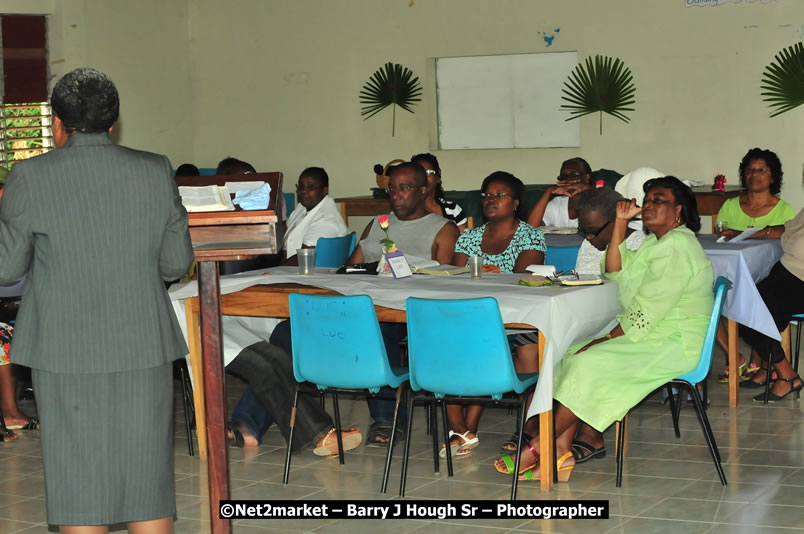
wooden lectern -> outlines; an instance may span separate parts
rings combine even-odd
[[[207,458],[211,528],[213,533],[231,533],[231,520],[219,518],[219,501],[230,498],[228,447],[226,436],[226,410],[222,342],[218,261],[251,259],[259,255],[279,253],[282,229],[278,223],[277,208],[282,198],[282,174],[278,172],[238,175],[223,175],[175,178],[178,186],[196,186],[223,185],[228,182],[247,181],[263,181],[270,184],[271,191],[268,210],[211,212],[189,213],[188,218],[198,272],[202,369],[193,368],[196,404],[199,400],[202,391],[206,410],[197,410],[198,417],[196,421],[200,455]],[[188,325],[188,338],[192,349],[198,338],[194,334],[198,326],[193,319]],[[184,302],[188,318],[192,315],[190,303]],[[201,435],[206,428],[206,441]]]

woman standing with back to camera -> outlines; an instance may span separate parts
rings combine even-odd
[[[40,419],[48,522],[60,526],[63,533],[105,532],[109,524],[128,523],[130,533],[171,533],[175,504],[173,457],[173,409],[172,362],[188,352],[162,281],[176,279],[186,272],[193,258],[186,216],[166,157],[114,145],[109,134],[119,112],[119,95],[110,78],[92,68],[72,70],[55,84],[52,96],[54,142],[58,149],[13,166],[0,206],[0,283],[27,277],[26,290],[18,313],[11,361],[31,367]]]

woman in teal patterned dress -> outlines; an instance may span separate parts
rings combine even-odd
[[[624,311],[617,318],[618,325],[603,337],[572,346],[561,361],[554,378],[555,424],[559,480],[567,481],[576,461],[570,448],[580,425],[587,429],[581,439],[595,450],[603,449],[602,432],[653,391],[670,380],[697,367],[713,302],[713,268],[694,234],[701,227],[693,192],[673,176],[651,180],[644,185],[646,196],[641,209],[633,200],[619,202],[610,244],[602,262],[604,275],[617,281],[617,298]],[[628,221],[640,213],[650,233],[637,251],[630,251],[623,244]],[[520,477],[524,479],[538,479],[539,438],[534,438],[521,452]],[[515,458],[505,456],[495,461],[495,469],[505,474],[513,474]]]
[[[543,264],[546,248],[545,238],[542,232],[524,221],[527,217],[524,185],[519,179],[507,172],[497,171],[485,178],[481,187],[482,207],[487,223],[477,228],[467,230],[460,235],[456,244],[452,263],[457,266],[465,266],[469,256],[483,256],[484,271],[492,270],[505,273],[524,272],[527,266],[533,264]],[[450,451],[455,456],[465,456],[478,444],[477,429],[484,405],[470,405],[448,404],[447,409],[450,426]],[[446,454],[446,446],[440,451],[443,458]]]

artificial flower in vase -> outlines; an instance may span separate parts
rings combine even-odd
[[[378,224],[385,234],[385,238],[381,241],[383,250],[383,254],[379,262],[377,270],[378,275],[393,276],[389,265],[385,257],[384,253],[396,252],[398,250],[393,240],[388,236],[389,223],[387,215],[383,215],[378,218]]]

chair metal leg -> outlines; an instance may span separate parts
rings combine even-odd
[[[434,472],[439,474],[440,470],[439,448],[438,439],[438,427],[435,407],[436,403],[434,396],[432,399],[428,399],[425,407],[430,417],[430,421],[432,425],[432,432],[431,432],[433,452],[434,466]]]
[[[411,441],[413,417],[412,416],[414,396],[411,394],[407,396],[407,403],[408,422],[406,432],[406,439],[404,447],[400,485],[399,496],[404,498],[405,494],[405,488],[410,446]]]
[[[338,452],[339,462],[342,466],[345,463],[341,431],[342,428],[341,423],[339,409],[339,404],[337,392],[333,391],[332,393],[333,399],[335,420],[336,426],[335,428],[338,447]]]
[[[796,346],[793,366],[796,373],[798,373],[799,358],[800,350],[801,332],[802,320],[797,320],[796,335]]]
[[[388,449],[381,488],[381,493],[386,493],[390,469],[391,462],[397,427],[397,422],[399,411],[399,406],[406,386],[403,384],[397,388],[396,395],[396,400],[393,419],[391,435],[389,440]],[[408,421],[408,425],[410,425],[410,421]]]
[[[765,385],[765,391],[764,404],[768,404],[769,393],[770,393],[771,378],[773,370],[773,365],[770,359],[770,354],[767,364],[767,369]]]
[[[691,391],[693,400],[700,423],[708,446],[722,485],[727,485],[727,483],[721,463],[720,456],[715,440],[699,395],[696,388],[690,384],[687,384]]]
[[[290,468],[292,447],[295,425],[295,422],[299,393],[298,383],[295,387],[294,397],[289,426],[289,433],[286,457],[283,480],[283,484],[288,484],[289,480],[289,472]]]
[[[320,403],[321,409],[325,411],[325,397],[324,390],[319,390]]]
[[[708,379],[704,378],[702,382],[702,392],[703,394],[702,399],[704,411],[708,409]]]
[[[518,407],[518,415],[517,436],[518,438],[516,451],[515,468],[512,476],[513,480],[510,500],[516,500],[518,485],[518,479],[520,470],[521,454],[524,438],[524,429],[526,412],[524,408],[527,401],[527,395],[523,395],[519,406]],[[535,459],[538,463],[538,458]]]
[[[672,386],[669,381],[666,386],[666,390],[668,395],[668,401],[671,413],[676,438],[680,438],[679,419],[679,414],[676,408],[676,401],[674,398],[672,390]],[[678,400],[679,407],[680,405],[680,397]]]
[[[440,399],[442,415],[442,420],[444,427],[444,442],[446,445],[446,460],[448,472],[448,476],[451,477],[454,475],[453,468],[452,456],[450,452],[450,441],[449,434],[450,428],[448,420],[445,399]]]
[[[625,425],[625,421],[624,419],[619,422],[617,434],[617,448],[616,461],[617,465],[616,482],[616,487],[621,487],[622,480],[624,443]]]

